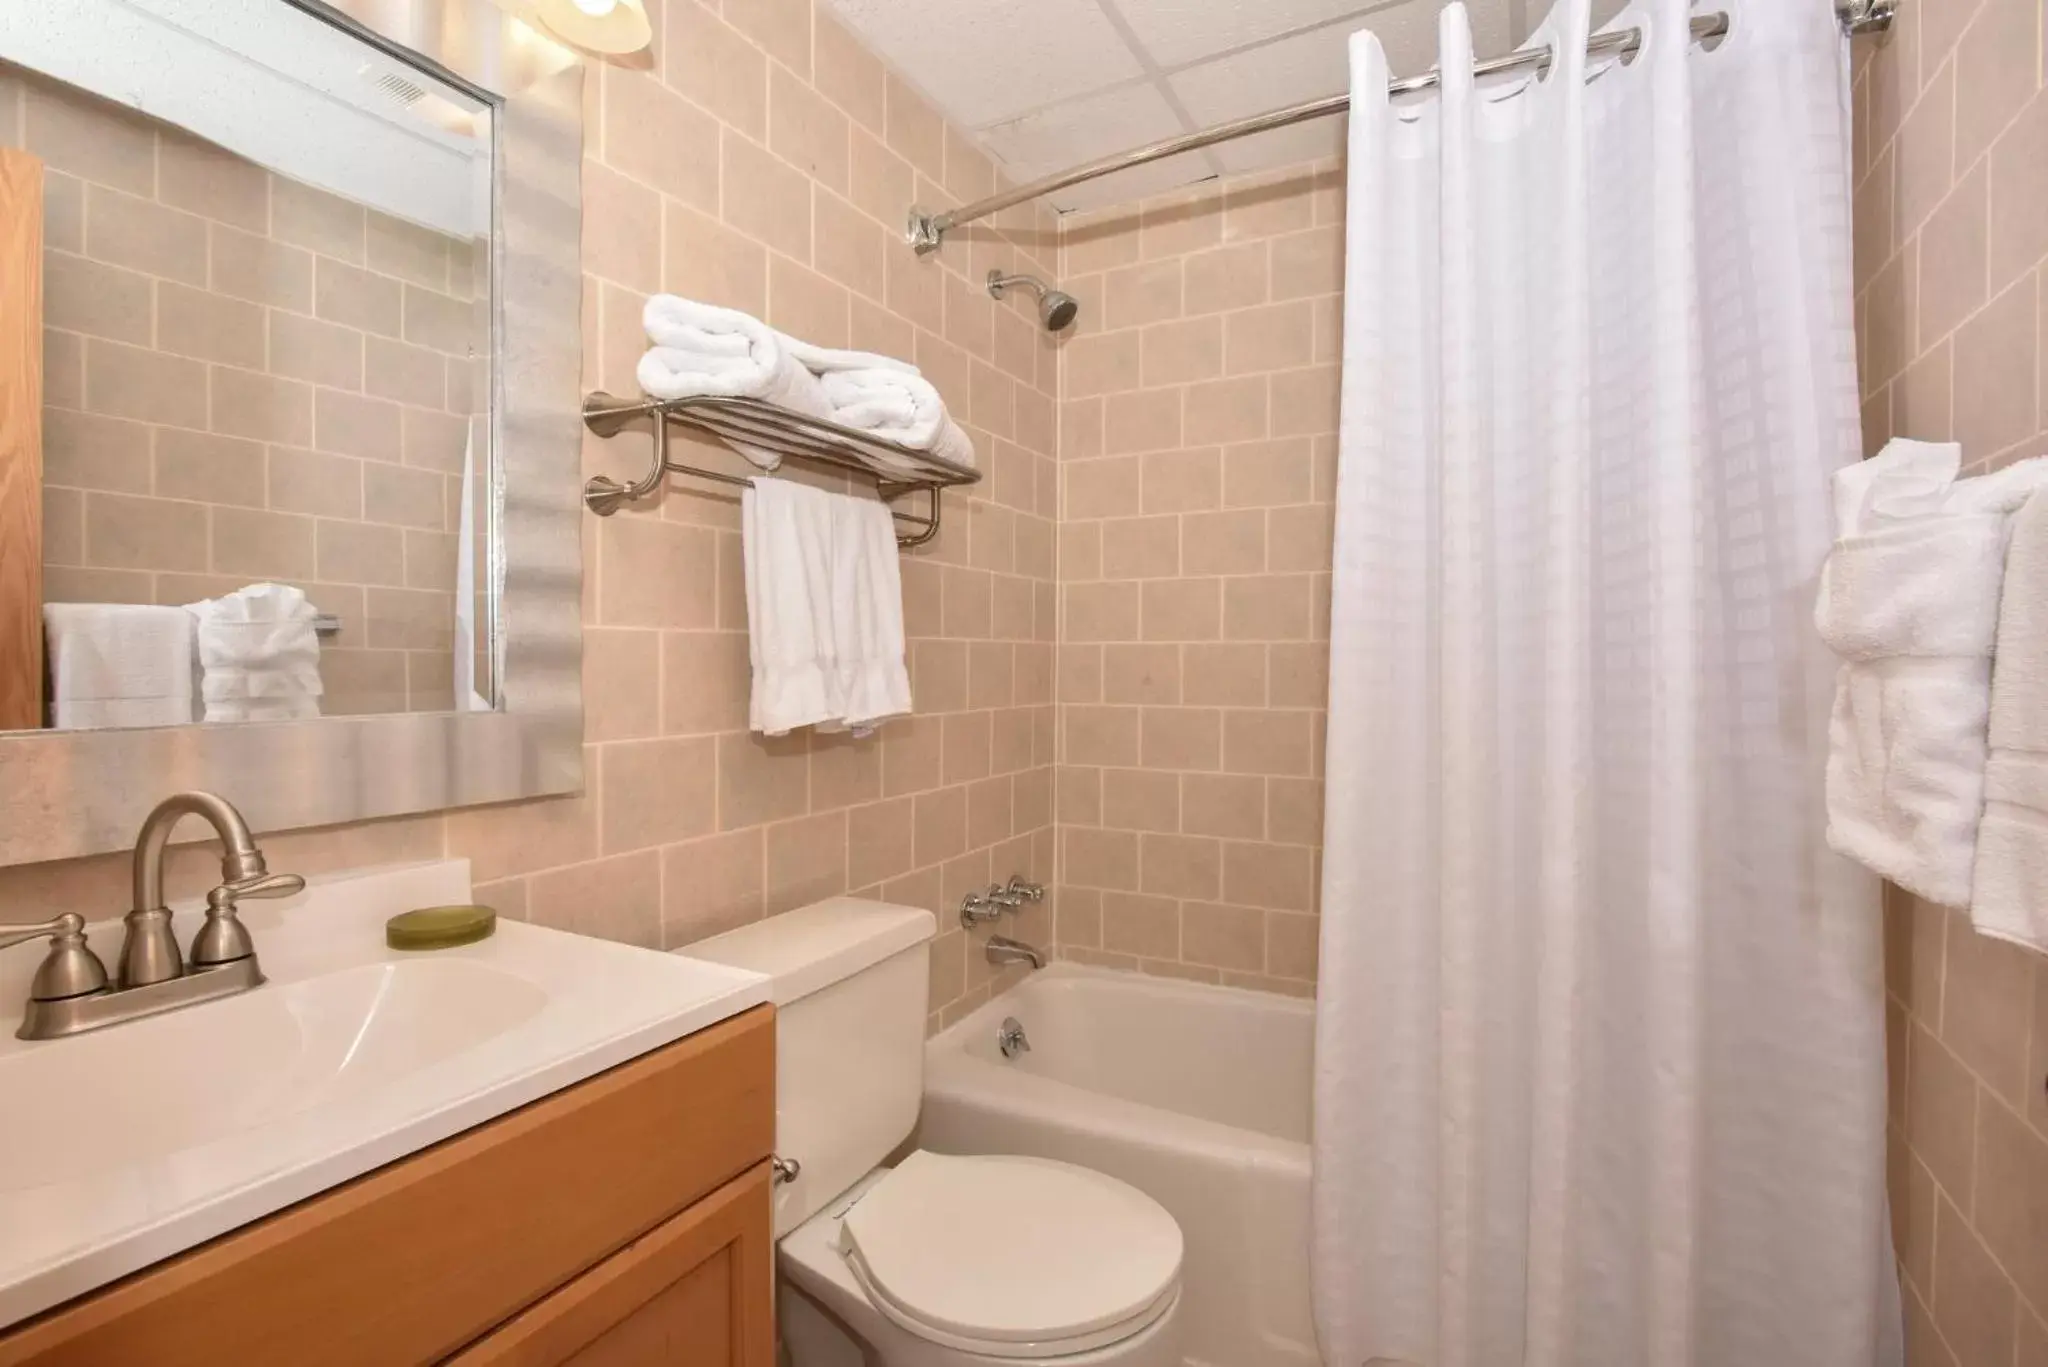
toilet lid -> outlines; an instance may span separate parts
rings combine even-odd
[[[1112,1343],[1143,1328],[1170,1307],[1178,1291],[1183,1239],[1176,1221],[1157,1201],[1123,1182],[1079,1166],[1022,1156],[951,1156],[918,1150],[863,1196],[843,1218],[841,1250],[877,1306],[903,1327],[937,1341],[1016,1357],[1026,1344]]]

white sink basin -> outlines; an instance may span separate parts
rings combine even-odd
[[[411,907],[469,899],[465,862],[446,861],[314,882],[300,897],[244,911],[269,982],[244,994],[64,1039],[29,1043],[12,1038],[36,952],[22,946],[0,962],[0,1197],[0,1327],[497,1116],[769,999],[768,979],[740,970],[507,921],[481,943],[422,955],[384,947],[383,919]],[[111,958],[120,944],[118,923],[89,927],[93,948]],[[179,915],[179,935],[188,939],[197,916]]]
[[[549,1000],[545,988],[496,968],[462,959],[412,959],[363,965],[79,1036],[66,1047],[25,1049],[0,1058],[0,1097],[63,1097],[49,1124],[0,1126],[0,1192],[50,1184],[191,1148],[311,1106],[335,1102],[349,1089],[376,1089],[431,1064],[447,1062],[536,1015]]]

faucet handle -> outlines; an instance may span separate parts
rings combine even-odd
[[[964,929],[973,929],[976,925],[998,920],[1005,910],[1011,909],[1011,905],[1005,901],[999,887],[992,885],[987,893],[968,893],[963,896],[960,911],[960,923]]]
[[[226,893],[230,902],[245,898],[268,899],[292,896],[306,887],[305,879],[300,875],[263,873],[223,884],[218,891]]]
[[[49,951],[32,980],[29,997],[31,1001],[57,1001],[104,991],[109,983],[104,966],[87,944],[82,916],[68,912],[41,923],[0,925],[0,949],[46,936],[51,942]]]
[[[265,872],[222,884],[208,893],[206,919],[192,941],[191,962],[193,969],[211,968],[253,957],[255,952],[252,939],[236,914],[238,901],[243,898],[279,898],[292,895],[306,887],[304,878],[294,874],[272,874]]]
[[[1038,904],[1044,900],[1045,890],[1043,884],[1031,882],[1024,879],[1022,875],[1012,873],[1004,892],[1011,900],[1012,907],[1022,903]]]

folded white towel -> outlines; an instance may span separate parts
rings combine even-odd
[[[783,335],[747,314],[665,294],[650,296],[643,309],[643,326],[653,346],[642,356],[635,373],[642,390],[657,399],[675,399],[708,395],[756,398],[812,417],[831,418],[831,405],[816,377],[797,360]],[[773,470],[781,461],[778,453],[727,437],[727,443],[760,468]]]
[[[2036,493],[2015,516],[2001,599],[1992,679],[1984,809],[1977,842],[1970,910],[1977,931],[2048,953],[2048,498]]]
[[[260,582],[219,598],[186,605],[197,621],[198,659],[203,672],[201,687],[206,722],[294,719],[319,716],[319,698],[325,693],[320,670],[320,646],[313,622],[318,612],[300,588]]]
[[[2048,461],[2029,461],[1980,478],[1959,480],[1960,446],[1895,440],[1876,457],[1835,475],[1838,539],[1823,570],[1814,621],[1842,662],[1831,721],[1827,776],[1829,845],[1925,899],[1954,907],[1968,903],[1984,783],[1992,655],[2011,514],[2048,475]]]
[[[780,735],[801,726],[865,728],[910,710],[910,697],[901,622],[901,593],[893,528],[886,506],[784,480],[755,480],[742,495],[743,547],[753,676],[749,726],[767,735]]]
[[[935,386],[914,371],[888,367],[828,371],[818,377],[835,421],[932,454],[971,468],[977,464],[972,442],[953,420]]]
[[[59,729],[179,725],[192,722],[195,619],[184,608],[152,605],[55,603],[43,605],[48,664],[52,686],[52,724]]]

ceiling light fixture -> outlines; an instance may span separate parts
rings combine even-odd
[[[652,31],[643,0],[494,0],[498,7],[534,25],[542,34],[587,54],[609,58],[623,57],[644,51],[651,43]]]

